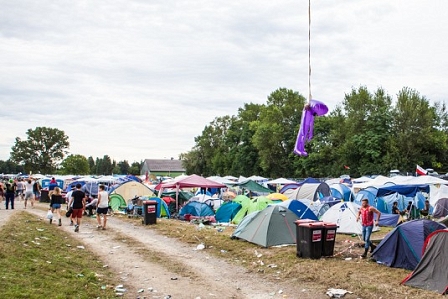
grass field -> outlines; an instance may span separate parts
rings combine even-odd
[[[0,229],[0,275],[1,279],[0,298],[116,298],[113,283],[114,274],[110,272],[108,268],[104,268],[98,257],[84,249],[78,248],[83,245],[71,239],[68,234],[60,230],[54,225],[49,225],[35,216],[21,212]]]

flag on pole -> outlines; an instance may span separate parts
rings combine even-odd
[[[417,175],[427,175],[428,172],[420,166],[418,164],[416,167],[416,171]]]

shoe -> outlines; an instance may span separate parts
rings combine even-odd
[[[77,225],[75,225],[75,230],[73,231],[78,232],[79,232],[79,226]]]
[[[366,258],[367,257],[368,249],[367,247],[364,252],[361,256],[362,258]]]
[[[49,223],[52,224],[52,219],[51,220],[50,218]]]
[[[102,230],[106,230],[106,227],[102,227]]]
[[[58,226],[61,226],[62,225],[61,220],[62,219],[59,219]]]
[[[374,253],[373,252],[376,248],[377,246],[372,244],[371,242],[370,247],[370,253]]]
[[[70,226],[73,226],[74,224],[72,220],[70,223]]]
[[[102,228],[102,226],[101,225],[97,225],[97,228],[98,230]]]

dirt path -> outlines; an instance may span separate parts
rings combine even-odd
[[[314,294],[309,290],[303,292],[301,286],[296,286],[277,284],[267,281],[251,273],[247,273],[244,268],[229,264],[218,258],[208,255],[206,250],[196,250],[196,246],[185,244],[158,234],[148,226],[137,225],[112,217],[108,218],[108,231],[96,230],[96,220],[85,218],[81,225],[79,233],[75,233],[67,218],[63,217],[62,229],[86,245],[86,249],[96,253],[102,258],[103,263],[117,274],[119,281],[127,291],[123,294],[125,298],[170,298],[174,299],[237,298],[269,299],[282,298],[329,298],[323,294]],[[46,222],[45,216],[48,204],[38,203],[36,209],[27,209],[26,211],[34,214]],[[0,210],[0,225],[5,223],[15,212],[23,210],[19,202],[19,208],[13,211]],[[145,251],[152,255],[162,253],[163,260],[156,262]],[[172,264],[178,269],[174,273]]]

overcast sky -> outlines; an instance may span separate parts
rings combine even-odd
[[[0,160],[8,159],[16,137],[27,139],[26,131],[41,126],[61,129],[69,137],[70,153],[102,158],[106,154],[116,161],[127,160],[131,163],[148,158],[175,158],[193,148],[194,140],[215,117],[235,114],[246,103],[266,103],[267,95],[282,86],[308,96],[308,0],[228,0],[224,1],[188,0],[118,0],[98,1],[0,0]],[[405,86],[415,89],[432,102],[448,100],[448,17],[448,1],[322,0],[311,3],[311,86],[313,98],[326,103],[332,110],[353,87],[367,86],[372,92],[382,86],[393,98]]]

